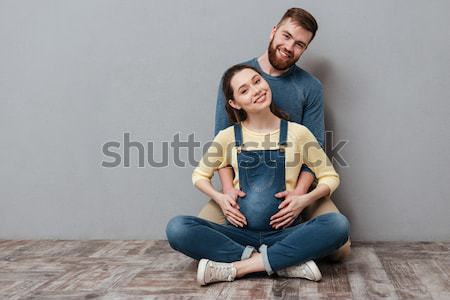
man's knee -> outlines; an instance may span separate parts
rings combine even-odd
[[[201,210],[198,215],[198,217],[208,221],[213,222],[217,224],[224,224],[225,222],[225,218],[218,204],[212,200],[209,200],[209,202],[203,206]]]
[[[342,261],[346,259],[350,256],[351,252],[351,240],[352,239],[348,238],[347,242],[337,250],[330,255],[328,257],[329,260],[337,262]]]

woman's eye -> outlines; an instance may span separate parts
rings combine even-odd
[[[261,83],[260,82],[260,79],[258,79],[254,82],[257,84]]]
[[[247,93],[247,90],[243,90],[242,89],[241,94],[243,94]]]

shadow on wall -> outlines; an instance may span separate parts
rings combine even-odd
[[[333,92],[336,91],[336,87],[344,87],[343,91],[350,83],[342,81],[343,77],[338,74],[331,61],[323,57],[316,56],[308,59],[308,63],[305,65],[305,69],[316,77],[321,81],[324,91],[324,109],[325,127],[326,131],[330,131],[334,132],[332,140],[328,135],[326,138],[326,143],[331,143],[331,145],[327,145],[326,150],[328,157],[332,157],[332,151],[333,147],[338,147],[337,142],[338,144],[337,136],[345,136],[345,133],[337,132],[339,127],[336,121],[336,113],[332,108],[339,104],[335,102],[336,97],[331,94],[331,85],[333,85]],[[346,195],[340,194],[343,192],[338,190],[338,192],[333,195],[333,202],[337,205],[339,210],[351,220],[354,212],[351,205],[345,205],[344,200],[339,198]],[[342,175],[345,171],[346,168],[342,168],[339,164],[333,162],[333,165],[338,173]]]
[[[334,99],[327,94],[327,88],[329,84],[330,79],[333,78],[333,82],[337,78],[337,74],[333,74],[333,70],[332,63],[324,57],[314,57],[308,60],[307,71],[311,73],[321,81],[324,91],[324,109],[325,127],[326,131],[331,131],[335,132],[335,121],[334,114],[330,107],[328,99]],[[327,156],[331,154],[327,152]]]

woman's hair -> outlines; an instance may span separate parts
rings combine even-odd
[[[235,109],[229,104],[228,100],[234,99],[234,91],[231,85],[231,81],[235,74],[245,69],[250,69],[261,75],[261,72],[255,68],[251,66],[242,64],[238,64],[231,67],[225,72],[222,78],[222,88],[224,96],[225,104],[225,108],[228,115],[229,120],[233,123],[238,123],[247,119],[247,113],[242,109]],[[272,98],[272,101],[270,105],[270,109],[273,114],[282,119],[288,120],[288,115],[279,109],[274,103]]]

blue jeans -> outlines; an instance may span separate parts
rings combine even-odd
[[[266,231],[253,231],[236,227],[232,225],[222,225],[210,222],[194,216],[178,216],[171,219],[166,228],[166,233],[170,246],[174,249],[192,258],[197,259],[205,258],[220,262],[232,262],[249,258],[256,247],[262,253],[266,271],[269,275],[279,270],[330,254],[346,243],[349,235],[349,223],[346,217],[339,213],[334,212],[318,216],[306,222],[285,229]]]

